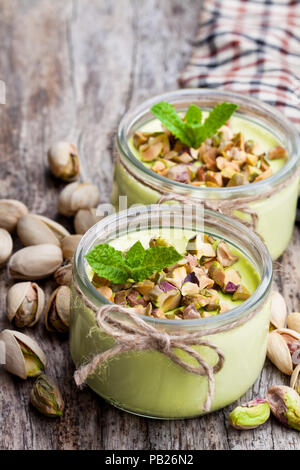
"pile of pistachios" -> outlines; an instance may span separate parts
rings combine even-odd
[[[268,390],[265,399],[258,398],[250,402],[237,407],[230,413],[229,418],[231,425],[238,429],[253,429],[265,423],[270,415],[270,411],[284,426],[300,431],[300,323],[300,312],[293,312],[287,315],[287,307],[284,299],[279,292],[275,291],[272,294],[270,330],[268,339],[267,356],[276,367],[283,373],[290,376],[290,386],[280,385],[271,386]]]
[[[58,211],[67,217],[74,216],[74,234],[70,234],[68,230],[60,224],[42,215],[30,213],[24,203],[13,199],[0,199],[0,267],[7,265],[8,273],[12,280],[22,281],[13,284],[8,290],[6,301],[6,314],[13,327],[19,329],[36,326],[43,314],[46,329],[50,332],[67,333],[69,329],[70,309],[70,285],[72,278],[72,266],[71,261],[77,246],[83,234],[100,219],[96,214],[96,207],[100,199],[99,189],[90,183],[73,181],[79,177],[80,167],[78,152],[75,146],[66,142],[59,142],[51,146],[48,152],[49,168],[55,177],[69,183],[64,188],[58,197]],[[3,366],[7,371],[23,379],[37,377],[30,394],[30,401],[37,410],[49,417],[61,416],[64,408],[64,404],[60,391],[51,378],[44,374],[46,367],[46,358],[43,351],[34,339],[16,330],[5,329],[0,334],[0,340],[5,344],[6,362]],[[44,291],[35,281],[52,276],[58,285],[46,303]],[[24,247],[13,254],[13,234],[18,237]]]

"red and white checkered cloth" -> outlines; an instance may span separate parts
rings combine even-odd
[[[203,5],[197,37],[195,41],[195,47],[189,64],[180,77],[180,85],[184,87],[196,87],[219,88],[248,94],[277,107],[300,128],[300,0],[203,0]]]

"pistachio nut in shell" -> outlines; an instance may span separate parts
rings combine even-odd
[[[297,332],[300,333],[300,312],[293,312],[289,314],[287,318],[287,324],[288,328]]]
[[[277,291],[273,291],[271,297],[271,316],[270,321],[272,326],[276,328],[284,328],[285,326],[287,314],[287,310],[286,303],[282,295]]]
[[[63,261],[62,251],[58,246],[51,244],[43,244],[39,245],[35,245],[23,248],[15,253],[13,255],[10,259],[8,265],[8,269],[11,276],[14,279],[31,280],[41,279],[47,277],[56,271]]]
[[[22,282],[15,284],[8,289],[7,300],[7,315],[9,320],[18,328],[31,327],[37,323],[44,309],[45,298],[43,290],[35,283],[27,281],[28,282]]]
[[[300,333],[291,329],[287,328],[280,328],[276,330],[275,330],[278,334],[282,336],[288,347],[291,355],[292,363],[296,364],[300,363]]]
[[[3,266],[7,261],[11,255],[13,248],[13,243],[12,238],[10,234],[6,229],[0,228],[0,266]]]
[[[90,209],[80,209],[76,214],[74,220],[74,228],[76,233],[79,234],[85,234],[87,230],[97,223],[97,222],[101,220],[102,217],[96,215],[96,211],[95,207]]]
[[[21,202],[17,200],[11,199],[0,199],[0,227],[5,229],[10,232],[13,232],[15,229],[19,218],[23,215],[28,214],[28,208]]]
[[[71,233],[63,226],[59,223],[45,216],[40,215],[36,214],[29,214],[41,221],[48,226],[58,239],[60,241],[67,236]]]
[[[71,263],[69,263],[59,267],[55,272],[54,274],[54,278],[57,284],[59,285],[63,285],[70,286],[72,281],[72,276],[73,272]]]
[[[58,209],[60,213],[66,216],[71,216],[75,215],[78,210],[83,209],[88,209],[93,208],[97,206],[100,200],[100,194],[98,188],[94,185],[90,183],[83,183],[75,182],[70,184],[69,184],[64,188],[59,197],[58,204]]]
[[[61,394],[58,388],[54,382],[47,376],[44,374],[38,377],[34,383],[30,395],[30,399],[31,403],[39,412],[48,417],[58,417],[62,415],[64,408],[64,402],[62,398]]]
[[[4,367],[7,371],[23,379],[27,379],[27,377],[34,377],[40,375],[46,367],[46,359],[45,355],[35,340],[26,335],[17,331],[5,329],[0,334],[0,341],[4,341],[6,355]]]
[[[66,237],[62,240],[61,245],[62,250],[64,259],[66,260],[70,260],[72,259],[75,252],[78,244],[82,237],[82,235],[76,234],[74,235],[70,235]]]
[[[44,244],[51,244],[55,245],[60,246],[59,240],[47,225],[32,215],[28,214],[28,215],[23,216],[18,220],[17,229],[17,233],[21,241],[24,246],[28,246]]]
[[[295,368],[292,374],[290,381],[290,387],[293,388],[300,396],[300,364],[298,364]]]
[[[80,171],[80,165],[78,151],[75,145],[65,141],[60,141],[55,143],[49,148],[47,156],[50,169],[53,175],[61,180],[70,182],[76,180],[79,175]]]
[[[53,292],[49,299],[46,310],[44,319],[47,330],[53,332],[58,331],[56,332],[65,333],[69,330],[70,312],[70,288],[67,286],[60,286]]]
[[[234,428],[244,430],[249,429],[253,429],[265,423],[268,419],[270,415],[270,407],[268,403],[265,399],[258,398],[247,403],[237,407],[229,414],[229,420],[231,424]]]
[[[300,431],[300,397],[297,392],[293,389],[287,386],[279,385],[281,386],[273,386],[269,388],[267,392],[266,397],[270,406],[272,414],[284,425]]]
[[[293,371],[293,365],[290,351],[286,342],[282,336],[275,330],[270,333],[268,337],[267,354],[268,357],[275,366],[282,372],[287,375],[291,375]]]

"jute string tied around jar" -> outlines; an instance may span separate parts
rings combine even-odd
[[[238,221],[256,232],[259,218],[257,213],[250,205],[250,204],[267,198],[287,187],[300,173],[300,166],[298,166],[297,170],[293,173],[283,182],[271,188],[267,191],[263,193],[257,191],[256,194],[246,197],[241,198],[223,199],[200,199],[198,200],[193,197],[188,195],[184,196],[173,192],[171,193],[163,189],[141,179],[137,174],[133,172],[118,157],[118,159],[124,168],[131,176],[142,184],[161,194],[161,196],[156,203],[159,204],[170,201],[176,201],[183,204],[201,205],[206,209],[221,213]],[[235,214],[236,211],[249,215],[251,219],[249,221],[242,218]]]
[[[203,412],[209,412],[213,401],[215,390],[215,382],[214,375],[222,369],[225,359],[223,351],[210,341],[202,337],[208,336],[235,328],[245,323],[257,313],[257,308],[246,316],[228,324],[210,330],[198,329],[194,332],[175,332],[171,334],[156,328],[146,321],[132,309],[122,307],[116,304],[105,305],[97,309],[85,296],[75,283],[76,290],[85,304],[96,313],[96,323],[99,328],[115,340],[115,345],[111,348],[96,355],[86,363],[81,365],[74,373],[75,384],[80,387],[91,374],[95,373],[98,368],[111,359],[123,353],[131,351],[147,351],[154,350],[163,354],[187,372],[201,376],[206,376],[208,380],[208,392],[203,407]],[[218,357],[217,363],[213,366],[209,365],[199,352],[192,348],[192,346],[205,346],[214,351]],[[179,357],[174,351],[175,349],[183,351],[196,360],[199,365],[192,365]],[[118,313],[123,315],[124,320],[120,320],[110,315]]]

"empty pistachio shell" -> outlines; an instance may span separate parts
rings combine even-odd
[[[297,332],[300,333],[300,312],[293,312],[289,314],[287,318],[287,322],[288,328]]]
[[[286,321],[287,312],[286,303],[282,295],[277,291],[273,291],[272,293],[271,304],[271,317],[270,321],[272,325],[276,328],[284,328]]]
[[[268,357],[279,370],[285,374],[291,375],[293,371],[293,365],[290,351],[286,342],[282,336],[278,333],[276,329],[270,333],[268,338],[267,355]]]
[[[284,386],[272,386],[267,392],[266,397],[268,401],[273,415],[284,425],[300,431],[300,398],[296,391],[290,387]]]
[[[19,217],[28,213],[27,207],[21,202],[17,200],[11,199],[0,199],[0,227],[5,229],[10,232],[14,231],[16,227]]]
[[[32,405],[40,412],[46,416],[51,417],[57,417],[61,416],[64,408],[64,402],[62,398],[61,394],[58,388],[52,380],[47,376],[43,374],[38,377],[33,386],[30,395],[30,400]]]
[[[51,244],[43,244],[26,247],[20,250],[11,257],[8,264],[9,273],[14,279],[33,280],[45,278],[52,274],[61,264],[63,260],[62,251],[58,246]]]
[[[67,286],[60,286],[53,292],[48,302],[45,314],[45,325],[48,331],[64,333],[68,331],[69,327],[70,313],[70,288]]]
[[[82,235],[70,235],[66,237],[62,240],[61,245],[62,250],[64,259],[68,260],[72,259],[73,256],[76,250],[78,244],[82,237]]]
[[[75,232],[78,234],[83,234],[99,221],[102,218],[96,215],[96,211],[95,207],[90,209],[82,209],[77,212],[74,219],[74,224]]]
[[[6,229],[0,228],[0,266],[4,265],[7,261],[9,258],[12,252],[13,247],[13,243],[12,238],[10,234]]]
[[[21,216],[17,225],[17,233],[20,239],[24,246],[38,245],[43,244],[52,244],[60,246],[59,240],[47,225],[38,219],[30,215]]]
[[[54,274],[54,278],[57,284],[62,285],[70,286],[72,281],[72,265],[70,262],[69,264],[63,265],[56,270]]]
[[[3,367],[11,373],[23,379],[40,375],[46,366],[46,358],[43,352],[36,342],[28,336],[16,331],[5,329],[0,334],[0,341],[3,341],[5,345],[6,361]]]
[[[83,183],[75,182],[66,186],[61,193],[59,197],[58,205],[58,209],[60,213],[64,215],[69,216],[75,215],[78,210],[83,209],[87,209],[91,208],[96,207],[99,202],[100,198],[100,194],[98,188],[90,183]]]
[[[64,141],[60,141],[52,145],[48,151],[48,161],[50,169],[54,176],[61,179],[65,181],[74,181],[78,177],[80,170],[78,151],[75,145]]]
[[[35,283],[27,282],[23,282],[13,285],[9,290],[7,296],[7,314],[8,318],[16,327],[21,328],[28,326],[30,327],[36,324],[40,317],[44,308],[45,298],[43,290]]]
[[[300,364],[298,364],[295,368],[292,374],[290,381],[290,387],[293,388],[300,396]]]
[[[267,421],[270,415],[270,407],[267,401],[259,398],[237,407],[230,413],[229,418],[231,425],[237,429],[245,430],[248,429],[253,429],[261,425]]]

